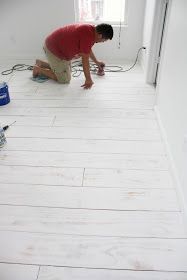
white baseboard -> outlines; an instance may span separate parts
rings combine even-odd
[[[160,114],[160,113],[157,106],[155,106],[154,109],[158,123],[159,127],[161,131],[162,136],[166,151],[167,156],[169,161],[169,165],[172,177],[173,177],[173,180],[176,187],[176,191],[181,210],[183,217],[184,223],[187,231],[187,209],[181,184],[177,170],[170,147],[168,140],[167,134],[164,127]]]

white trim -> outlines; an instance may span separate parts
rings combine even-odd
[[[74,10],[75,22],[79,22],[78,17],[78,13],[79,9],[78,8],[78,0],[74,0]]]
[[[187,208],[184,197],[182,187],[177,170],[175,163],[170,147],[168,140],[167,134],[165,129],[161,118],[160,113],[157,106],[155,106],[154,109],[158,123],[165,148],[169,163],[170,172],[173,179],[173,181],[176,187],[176,191],[182,215],[184,221],[184,225],[187,232]]]
[[[147,61],[146,81],[147,83],[151,83],[151,84],[155,83],[156,74],[157,68],[157,64],[160,59],[159,56],[159,52],[161,41],[162,32],[164,21],[165,9],[166,5],[169,0],[164,0],[166,1],[161,0],[157,0],[155,4],[155,9],[152,30],[151,35],[152,33],[149,49]]]
[[[129,0],[126,0],[125,3],[125,7],[124,20],[124,24],[123,25],[127,27],[128,25],[129,10]]]

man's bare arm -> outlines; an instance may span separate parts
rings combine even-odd
[[[84,87],[86,89],[91,88],[93,84],[93,82],[91,78],[90,69],[89,60],[90,54],[82,54],[84,53],[80,54],[82,58],[83,71],[85,76],[85,80],[86,79],[84,84],[81,86]]]
[[[95,62],[97,65],[98,61],[95,56],[92,50],[90,52],[90,57],[94,63]]]
[[[100,68],[104,67],[105,65],[105,63],[97,60],[92,50],[91,49],[90,56],[90,57],[95,64]]]

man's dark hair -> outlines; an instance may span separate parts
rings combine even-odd
[[[113,37],[113,30],[112,26],[108,24],[102,23],[103,24],[98,24],[96,27],[96,32],[100,34],[101,34],[103,39],[110,39],[110,41]]]

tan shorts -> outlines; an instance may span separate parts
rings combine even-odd
[[[71,62],[66,60],[63,60],[57,57],[49,51],[45,45],[44,44],[43,50],[44,48],[45,53],[52,70],[56,76],[58,81],[58,82],[63,84],[65,83],[69,83],[71,79]]]

